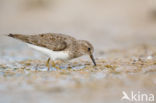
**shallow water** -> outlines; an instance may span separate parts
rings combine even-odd
[[[139,1],[133,0],[120,0],[116,1],[112,0],[60,0],[0,0],[0,79],[0,103],[105,103],[103,102],[112,103],[123,103],[125,102],[120,100],[122,96],[122,90],[129,94],[131,91],[143,93],[153,93],[156,97],[156,34],[156,15],[155,17],[156,6],[154,0],[143,0]],[[68,34],[78,39],[87,40],[91,42],[95,48],[95,57],[97,64],[96,68],[87,56],[85,57],[78,58],[67,63],[60,63],[56,65],[61,69],[57,69],[53,67],[48,72],[45,63],[48,57],[29,48],[22,42],[2,36],[1,35],[12,33],[31,34],[47,33],[48,32],[52,32]]]
[[[146,49],[140,45],[133,47],[129,47],[129,49],[119,49],[107,51],[104,55],[102,54],[96,54],[98,55],[102,55],[96,58],[97,65],[95,68],[92,63],[92,62],[82,58],[77,59],[68,63],[62,63],[57,65],[61,69],[57,69],[52,67],[50,71],[47,71],[45,64],[47,57],[37,52],[26,47],[21,42],[20,54],[16,51],[18,51],[17,47],[9,49],[7,47],[0,51],[3,52],[4,56],[1,52],[0,64],[0,95],[1,97],[0,102],[10,103],[10,101],[17,101],[17,97],[21,99],[17,102],[35,102],[53,102],[61,102],[65,101],[69,103],[72,103],[72,101],[85,102],[89,102],[93,103],[98,101],[101,102],[106,101],[110,102],[119,101],[122,96],[122,92],[123,90],[128,92],[133,91],[137,92],[138,91],[155,94],[156,84],[156,54],[156,47],[148,44]]]

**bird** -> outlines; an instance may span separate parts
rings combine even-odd
[[[78,40],[75,38],[71,36],[59,33],[51,33],[33,34],[28,35],[20,34],[14,34],[10,33],[8,36],[13,38],[15,39],[22,40],[20,41],[24,42],[30,47],[40,52],[45,54],[49,57],[47,61],[46,62],[46,66],[48,67],[48,71],[50,70],[50,66],[49,63],[52,59],[52,66],[55,67],[56,67],[55,62],[57,60],[67,61],[72,59],[80,57],[84,55],[89,55],[95,67],[96,65],[96,63],[93,55],[94,49],[93,45],[88,41],[86,40]]]

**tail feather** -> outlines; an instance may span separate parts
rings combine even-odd
[[[28,36],[19,34],[10,34],[7,36],[12,37],[16,39],[18,39],[22,41],[26,42],[30,41],[28,40]]]
[[[14,35],[12,34],[7,35],[10,37],[14,37]]]

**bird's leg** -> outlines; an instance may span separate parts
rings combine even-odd
[[[49,63],[50,59],[49,57],[46,63],[47,68],[48,66],[48,71],[50,71],[50,67]]]
[[[54,61],[52,61],[52,67],[57,68],[55,69],[59,69],[61,68],[57,67]]]

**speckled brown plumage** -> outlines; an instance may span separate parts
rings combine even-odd
[[[39,46],[44,47],[50,49],[54,51],[58,51],[67,49],[72,42],[76,40],[76,39],[70,36],[62,34],[50,33],[45,33],[47,34],[32,35],[26,35],[14,34],[10,34],[9,36],[14,38],[19,39],[27,43],[28,43]]]
[[[86,54],[90,55],[90,56],[94,63],[94,65],[96,65],[95,61],[92,59],[94,59],[92,54],[93,54],[94,49],[92,45],[87,41],[83,40],[78,40],[73,37],[67,35],[54,33],[46,33],[46,34],[30,35],[13,34],[9,34],[8,36],[15,38],[27,43],[32,44],[37,46],[42,47],[49,49],[53,51],[67,51],[69,55],[69,58],[67,59],[71,59],[79,57]]]

